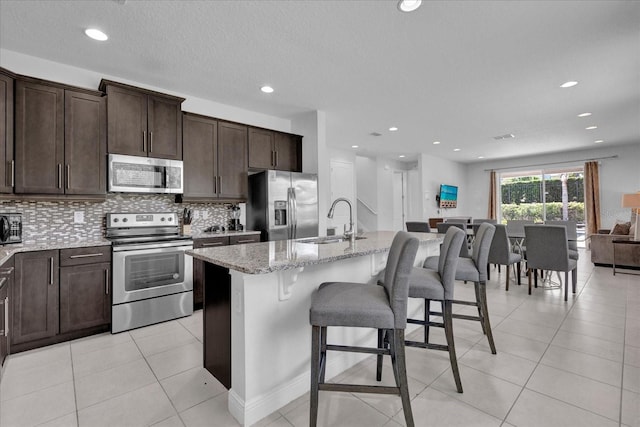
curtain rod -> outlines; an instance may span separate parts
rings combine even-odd
[[[619,157],[617,154],[611,156],[581,159],[568,160],[559,162],[555,162],[535,164],[517,166],[498,168],[484,169],[485,172],[489,171],[497,171],[511,169],[524,168],[538,166],[542,166],[562,164],[574,162],[585,161],[593,161],[598,160],[618,158]]]

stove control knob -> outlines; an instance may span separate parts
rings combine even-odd
[[[114,218],[113,221],[115,223],[119,222],[119,219],[118,218]]]
[[[161,219],[161,222],[163,222],[165,221],[165,217],[161,217],[160,221]]]
[[[172,219],[174,218],[170,217],[168,219],[169,222],[172,222]]]
[[[128,222],[128,217],[127,219],[126,217],[121,220],[124,222]]]

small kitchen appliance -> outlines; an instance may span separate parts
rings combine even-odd
[[[22,242],[22,213],[0,213],[0,244],[18,243]]]
[[[230,209],[230,214],[231,218],[229,224],[229,230],[232,231],[241,231],[242,227],[240,223],[240,207],[237,205],[232,205],[228,208]]]

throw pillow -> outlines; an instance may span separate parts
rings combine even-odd
[[[626,222],[622,223],[616,223],[610,234],[615,235],[629,235],[629,231],[631,226],[631,222]]]

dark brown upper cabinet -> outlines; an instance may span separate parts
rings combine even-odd
[[[63,86],[42,81],[17,79],[15,86],[15,183],[14,190],[16,194],[91,195],[106,195],[106,113],[105,100],[101,93],[95,91],[68,89]]]
[[[248,173],[246,148],[247,144],[247,127],[233,123],[219,121],[213,118],[189,113],[185,113],[183,117],[184,167],[184,189],[183,200],[245,200],[247,196]]]
[[[179,160],[183,160],[181,104],[185,99],[102,79],[99,90],[106,91],[108,98],[108,153],[113,154],[119,154]]]
[[[14,109],[13,105],[14,87],[14,80],[12,75],[4,69],[0,69],[0,172],[0,193],[12,193],[13,191],[15,166],[13,154],[13,143],[14,139],[13,135],[14,125],[13,115]]]
[[[271,169],[301,172],[301,154],[302,149],[300,136],[253,127],[249,129],[248,143],[249,157],[248,162],[249,168],[256,169]]]

